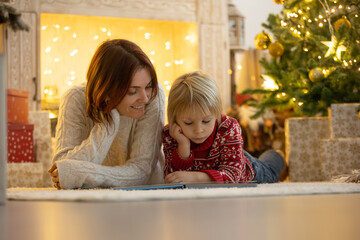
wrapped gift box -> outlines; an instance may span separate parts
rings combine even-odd
[[[340,138],[338,139],[323,139],[321,142],[321,170],[324,180],[331,180],[332,176],[340,175],[345,174],[351,174],[354,169],[360,169],[360,138]]]
[[[320,154],[321,140],[329,138],[329,121],[327,117],[303,117],[299,118],[288,118],[285,122],[285,144],[286,158],[289,168],[289,180],[294,182],[299,181],[322,181],[324,178],[321,171],[321,158]]]
[[[33,139],[33,133],[34,125],[30,124],[20,124],[8,123],[8,162],[34,162],[34,158],[33,147],[34,144]]]
[[[51,127],[51,122],[49,118],[49,111],[29,111],[29,122],[34,125],[34,140],[35,148],[34,146],[35,152],[35,161],[40,162],[43,166],[43,186],[46,187],[52,186],[51,175],[46,171],[50,168],[52,159],[52,150]]]
[[[332,104],[329,109],[330,131],[330,139],[343,138],[360,138],[360,122],[358,110],[360,103],[348,103],[346,104]]]
[[[43,167],[41,163],[8,163],[7,166],[7,187],[42,187],[43,185]]]
[[[7,89],[7,118],[9,123],[15,123],[28,124],[29,104],[29,93],[28,91],[13,89]]]

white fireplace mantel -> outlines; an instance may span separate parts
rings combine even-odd
[[[79,15],[104,16],[125,18],[148,19],[177,21],[196,22],[198,26],[199,40],[198,48],[199,62],[200,69],[213,77],[217,82],[222,94],[224,111],[229,108],[231,103],[230,99],[231,87],[228,71],[230,64],[228,30],[228,24],[227,1],[219,0],[15,0],[14,3],[16,8],[20,10],[24,19],[30,26],[30,32],[16,32],[8,31],[6,42],[7,68],[7,88],[13,88],[22,89],[30,91],[30,110],[36,110],[40,109],[40,81],[40,54],[39,50],[40,42],[40,13],[74,14]],[[37,84],[35,86],[34,78]]]

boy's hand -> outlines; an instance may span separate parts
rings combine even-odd
[[[170,136],[176,140],[178,144],[178,149],[177,149],[180,156],[184,159],[186,159],[190,157],[190,141],[183,133],[181,128],[177,123],[173,123],[172,125],[171,123],[169,130]]]
[[[207,174],[203,172],[199,172],[193,171],[195,172],[185,171],[177,171],[166,175],[166,176],[164,180],[166,184],[181,183],[200,182],[209,182],[213,181],[208,174]]]
[[[190,141],[183,133],[181,127],[176,123],[174,123],[170,125],[170,129],[169,130],[170,136],[176,140],[178,144],[189,144],[190,147]]]

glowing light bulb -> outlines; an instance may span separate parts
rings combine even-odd
[[[45,89],[44,92],[46,94],[48,94],[49,90],[47,89]]]
[[[190,36],[186,36],[185,39],[186,40],[190,40]]]
[[[42,30],[46,30],[47,28],[47,26],[42,26],[41,28]]]
[[[238,71],[239,70],[243,69],[242,68],[242,67],[239,63],[237,66]]]
[[[166,42],[165,43],[165,49],[168,50],[170,49],[170,44],[172,44],[168,41]]]
[[[168,62],[164,64],[166,65],[164,66],[168,67],[172,64]]]
[[[79,50],[75,49],[70,53],[70,56],[73,56],[79,52],[77,51]]]
[[[107,32],[107,36],[111,37],[109,36],[111,36],[111,32],[109,31]]]
[[[58,41],[58,38],[56,37],[54,38],[53,39],[54,42]]]
[[[72,37],[75,38],[77,37],[77,34],[75,32]]]
[[[75,80],[75,76],[71,76],[70,78],[71,80]]]
[[[96,40],[100,37],[97,35],[96,36],[95,35],[93,39]]]
[[[59,26],[58,24],[54,26],[55,28],[59,29],[60,28],[60,24]]]
[[[51,47],[47,47],[45,50],[46,54],[47,53],[51,51]]]
[[[303,102],[299,102],[298,105],[301,106],[303,105]]]
[[[145,33],[144,35],[145,39],[149,39],[150,37],[150,33]]]
[[[263,74],[263,75],[260,76],[264,79],[264,81],[262,85],[263,88],[269,90],[275,90],[279,89],[279,88],[272,77]]]
[[[72,81],[68,81],[67,85],[68,84],[70,87],[72,85]]]
[[[171,88],[171,86],[169,85],[165,87],[167,88],[165,89],[170,90]]]
[[[75,71],[71,71],[70,73],[71,75],[75,75]]]
[[[66,30],[66,31],[70,29],[70,27],[66,26],[65,25],[64,30]]]
[[[319,27],[323,27],[323,23],[319,23]]]
[[[155,55],[155,51],[151,51],[150,53],[151,55]]]
[[[55,58],[54,60],[55,62],[59,62],[59,58]]]
[[[102,32],[106,32],[108,30],[106,28],[102,28],[101,30]]]

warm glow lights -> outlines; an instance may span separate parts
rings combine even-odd
[[[167,96],[172,84],[173,80],[182,74],[199,68],[198,59],[198,39],[197,24],[192,22],[181,22],[154,20],[83,16],[60,14],[47,14],[45,13],[41,15],[41,41],[40,39],[42,98],[45,99],[60,97],[72,84],[80,84],[86,82],[86,73],[89,63],[94,52],[101,42],[108,39],[121,38],[133,41],[139,45],[149,57],[156,69],[159,82],[161,83]],[[57,94],[50,95],[50,91],[43,86],[57,86]]]
[[[275,90],[279,89],[279,88],[275,82],[273,78],[267,75],[264,74],[260,76],[264,79],[264,81],[262,85],[264,89],[271,90]]]

